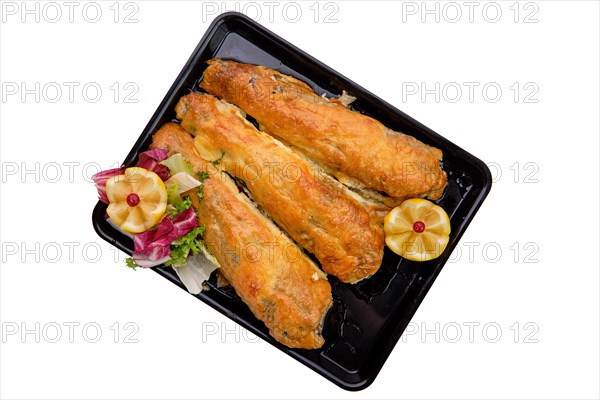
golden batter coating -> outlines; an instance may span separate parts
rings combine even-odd
[[[195,172],[214,172],[204,183],[202,201],[196,195],[191,197],[201,225],[205,225],[204,239],[209,249],[221,266],[220,270],[258,319],[265,323],[272,337],[287,347],[313,349],[321,347],[324,342],[321,331],[324,318],[331,305],[331,287],[325,276],[311,260],[245,197],[225,174],[211,171],[211,164],[201,158],[194,146],[192,137],[176,123],[166,123],[153,137],[151,148],[167,148],[170,155],[179,153],[190,162]]]
[[[391,130],[373,118],[351,110],[339,101],[326,99],[317,95],[306,83],[268,68],[218,59],[212,59],[199,86],[208,92],[238,106],[257,120],[264,131],[277,137],[302,151],[308,156],[324,165],[343,181],[349,177],[369,187],[395,198],[426,196],[434,200],[440,198],[447,184],[446,176],[440,166],[442,152],[438,149],[427,145],[410,136]]]
[[[244,118],[237,107],[209,95],[192,93],[181,98],[176,108],[178,118],[181,122],[181,126],[194,135],[196,148],[204,159],[218,161],[221,168],[245,183],[253,198],[273,219],[276,223],[304,248],[316,256],[325,271],[336,276],[344,282],[355,282],[371,275],[378,270],[382,262],[384,239],[383,229],[372,221],[368,211],[356,200],[339,187],[327,181],[326,176],[311,168],[307,162],[272,137],[258,130]]]

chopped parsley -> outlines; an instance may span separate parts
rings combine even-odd
[[[225,153],[223,150],[221,156],[217,159],[211,162],[212,164],[212,165],[216,166],[220,165],[223,158],[225,154]]]
[[[210,178],[209,174],[207,171],[203,171],[199,173],[198,172],[197,176],[199,180],[203,183],[208,179]],[[203,192],[204,184],[198,186],[197,191],[198,202],[203,200]]]
[[[134,270],[136,270],[137,266],[138,267],[140,266],[134,261],[132,257],[127,257],[125,261],[128,268],[130,268]]]

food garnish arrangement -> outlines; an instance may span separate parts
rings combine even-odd
[[[333,301],[330,279],[337,279],[347,286],[370,279],[380,269],[385,247],[411,261],[430,261],[444,252],[450,236],[450,220],[442,207],[432,203],[443,195],[448,179],[441,165],[442,151],[387,127],[375,119],[352,109],[352,92],[331,99],[314,92],[305,82],[266,67],[213,58],[204,72],[197,91],[181,97],[175,109],[177,122],[167,122],[153,134],[151,148],[139,154],[135,167],[107,170],[93,176],[101,201],[108,204],[106,211],[109,223],[133,239],[134,253],[125,261],[130,268],[173,267],[189,292],[199,294],[212,274],[217,274],[222,285],[229,285],[278,342],[290,348],[317,349],[323,346],[322,326]]]

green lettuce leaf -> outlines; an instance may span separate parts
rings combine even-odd
[[[174,204],[173,203],[173,207],[167,207],[165,214],[171,218],[182,212],[187,210],[192,204],[192,202],[189,196],[187,196],[182,200],[180,196],[178,195],[176,196],[180,198],[180,203],[176,205]]]
[[[177,153],[159,163],[169,168],[171,175],[175,175],[177,173],[181,172],[185,172],[193,176],[194,174],[191,164],[179,153]]]
[[[174,184],[167,188],[167,203],[176,206],[182,203],[182,201],[181,197],[177,192],[178,187],[177,184]]]
[[[173,241],[170,249],[172,258],[165,263],[165,266],[170,266],[177,267],[185,265],[187,259],[190,254],[197,255],[204,245],[202,237],[205,227],[203,226],[199,226],[187,234]]]

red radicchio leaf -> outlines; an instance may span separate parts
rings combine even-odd
[[[106,183],[109,178],[119,175],[123,174],[124,169],[121,166],[120,168],[116,168],[108,170],[102,171],[92,176],[92,178],[95,183],[98,193],[100,201],[106,204],[110,204],[106,194]]]
[[[158,175],[163,182],[169,179],[170,177],[170,173],[168,167],[165,166],[161,164],[158,164],[154,167],[153,172],[154,172]]]
[[[166,149],[158,148],[140,153],[139,156],[138,162],[136,166],[143,168],[156,173],[164,182],[169,178],[169,171],[167,167],[159,163],[167,158],[168,152]]]
[[[183,211],[178,214],[172,219],[175,229],[179,232],[177,236],[178,237],[185,235],[198,226],[197,216],[192,206],[190,206],[187,210]]]
[[[182,236],[188,233],[198,226],[196,215],[193,208],[189,207],[188,209],[178,214],[172,218],[167,217],[163,219],[156,229],[147,231],[134,235],[134,249],[133,258],[136,263],[142,267],[149,268],[163,263],[170,258],[170,246],[173,241]]]

